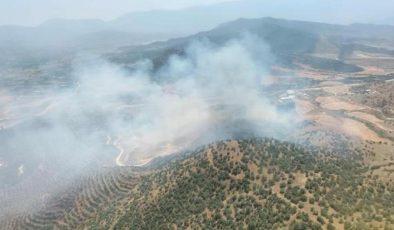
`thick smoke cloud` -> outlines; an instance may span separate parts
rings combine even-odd
[[[139,68],[132,74],[125,73],[120,68],[104,62],[98,66],[77,72],[80,76],[80,85],[67,104],[71,111],[78,118],[90,120],[89,113],[103,116],[100,126],[124,153],[118,160],[118,164],[126,164],[141,163],[153,157],[170,153],[206,142],[222,139],[235,137],[240,128],[251,129],[255,133],[262,135],[275,135],[280,133],[273,129],[289,126],[288,114],[278,113],[277,109],[263,96],[262,87],[268,74],[266,70],[272,59],[268,49],[260,39],[250,35],[245,35],[244,39],[231,41],[221,47],[217,47],[208,41],[196,41],[188,47],[184,56],[172,56],[166,65],[153,75],[148,61],[142,61]],[[151,79],[161,79],[160,83]]]
[[[243,137],[248,135],[271,136],[282,138],[291,132],[294,119],[293,114],[280,112],[264,92],[262,86],[268,84],[268,68],[274,62],[268,48],[259,38],[246,34],[242,39],[230,41],[222,46],[215,45],[206,40],[196,41],[190,45],[183,56],[173,55],[161,69],[153,71],[151,61],[143,60],[135,65],[139,67],[132,73],[102,59],[89,57],[75,61],[74,75],[77,80],[76,86],[69,90],[54,93],[51,97],[57,99],[47,109],[25,125],[14,127],[10,135],[2,141],[2,151],[15,154],[25,153],[26,161],[30,158],[46,159],[41,163],[40,170],[55,179],[47,182],[40,177],[39,182],[31,182],[42,184],[29,191],[32,196],[36,197],[46,190],[56,188],[59,180],[71,179],[88,169],[111,165],[141,165],[149,162],[152,158],[194,148],[201,145],[224,139]],[[4,197],[0,199],[21,209],[22,205],[8,199],[14,199],[6,192]],[[17,191],[25,191],[25,187]],[[24,201],[24,205],[30,204]]]
[[[71,90],[56,93],[57,100],[43,116],[39,116],[41,126],[37,129],[24,131],[24,136],[34,136],[33,141],[19,142],[19,146],[26,144],[31,152],[47,153],[68,158],[74,158],[79,162],[88,162],[92,157],[99,158],[103,144],[112,145],[124,152],[117,164],[134,164],[166,153],[170,153],[206,142],[235,137],[240,130],[252,131],[257,135],[279,135],[281,130],[287,130],[291,127],[288,114],[280,113],[264,94],[262,86],[269,83],[267,70],[273,61],[268,48],[259,38],[246,34],[242,39],[230,41],[224,45],[219,47],[206,40],[196,41],[190,45],[183,56],[173,55],[160,70],[153,72],[150,60],[141,60],[134,72],[130,73],[115,65],[100,59],[91,57],[75,61],[75,69],[74,74],[77,80],[77,86]],[[35,135],[26,135],[31,131]]]

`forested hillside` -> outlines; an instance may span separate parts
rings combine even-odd
[[[384,228],[391,229],[394,225],[394,188],[393,183],[371,175],[373,170],[362,163],[362,152],[359,150],[337,153],[316,148],[306,148],[272,139],[251,139],[218,142],[199,149],[192,153],[185,153],[169,159],[158,161],[144,171],[128,168],[90,177],[74,191],[64,195],[62,200],[56,200],[56,205],[47,207],[45,211],[9,222],[7,227],[11,229],[18,226],[48,229],[56,228],[123,229],[246,229],[363,229]]]

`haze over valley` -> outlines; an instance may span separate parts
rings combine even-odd
[[[173,2],[170,10],[158,4],[150,11],[129,13],[115,19],[53,19],[36,26],[0,26],[0,169],[0,229],[301,229],[394,229],[394,26],[390,25],[390,16],[380,6],[361,1],[357,8],[352,1],[342,3],[323,1],[320,6],[308,0],[299,3],[244,0],[198,5],[190,1],[191,9]],[[347,16],[343,13],[351,5],[356,9]],[[366,12],[368,5],[377,11]],[[285,10],[294,7],[294,13]],[[74,11],[80,15],[91,14]]]

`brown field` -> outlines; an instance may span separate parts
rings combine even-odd
[[[352,116],[353,116],[362,120],[368,121],[368,122],[372,123],[379,128],[388,131],[394,131],[394,129],[385,124],[385,121],[376,117],[377,116],[368,113],[360,112],[352,112],[348,114]]]
[[[363,74],[386,74],[390,73],[394,71],[394,68],[392,64],[394,60],[393,56],[383,54],[369,53],[357,51],[358,52],[354,52],[352,56],[347,59],[348,62],[357,65],[361,66],[365,70],[361,73]]]
[[[297,114],[301,115],[302,116],[307,114],[317,108],[317,107],[308,101],[306,100],[299,99],[295,99],[296,106],[296,110]]]
[[[342,124],[341,128],[343,132],[351,136],[356,136],[361,138],[361,139],[374,141],[377,142],[381,141],[385,141],[386,140],[382,138],[377,135],[377,134],[362,123],[352,119],[343,118],[341,119],[342,123]]]
[[[346,85],[342,84],[338,84],[336,85],[322,88],[325,90],[325,91],[331,94],[337,95],[340,94],[345,94],[349,92],[350,87]]]
[[[369,140],[377,142],[380,141],[385,141],[385,139],[379,137],[377,134],[362,123],[351,119],[331,116],[325,113],[319,113],[312,115],[308,116],[308,119],[316,122],[321,125],[323,129],[333,130],[337,132],[342,133],[348,136],[359,138],[365,140]]]
[[[316,100],[316,102],[320,103],[320,106],[325,109],[332,110],[344,110],[348,111],[361,110],[366,108],[357,104],[341,100],[335,97],[330,96],[328,97],[318,97]]]

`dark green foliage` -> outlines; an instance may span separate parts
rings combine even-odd
[[[219,142],[212,149],[212,163],[207,160],[206,149],[201,150],[186,160],[180,160],[161,172],[171,182],[157,200],[139,202],[135,205],[130,207],[130,212],[126,213],[117,223],[118,228],[130,228],[134,226],[145,229],[169,228],[176,225],[179,229],[190,226],[208,229],[230,229],[235,228],[258,229],[274,229],[286,226],[292,229],[320,229],[325,228],[334,229],[332,224],[333,218],[330,208],[338,212],[338,217],[367,209],[369,202],[358,199],[369,194],[384,193],[385,189],[384,185],[378,186],[374,189],[364,190],[359,187],[364,184],[363,173],[366,169],[360,164],[356,154],[343,157],[324,152],[320,149],[311,149],[307,150],[293,144],[280,142],[270,139],[238,140],[240,161],[232,161],[231,153],[235,154],[235,149],[230,149],[227,142]],[[160,183],[157,174],[152,174],[146,178],[150,183],[144,181],[140,190],[141,196],[150,197],[147,185]],[[309,215],[301,211],[308,202],[319,206],[320,210],[312,209],[312,214],[318,218],[314,220]],[[308,176],[303,187],[292,185],[296,178],[293,173],[301,173]],[[248,169],[251,162],[259,167],[258,175]],[[280,190],[279,194],[273,193],[273,186],[278,186]],[[296,214],[296,221],[289,223],[290,218]],[[262,172],[265,167],[268,175]],[[393,199],[392,193],[387,199]],[[387,203],[380,203],[387,208]],[[196,170],[191,169],[196,166]]]
[[[328,71],[332,71],[346,73],[360,72],[364,69],[356,65],[344,63],[344,62],[337,60],[318,57],[313,56],[309,55],[304,55],[296,58],[300,63],[304,64],[309,65],[313,68]]]

